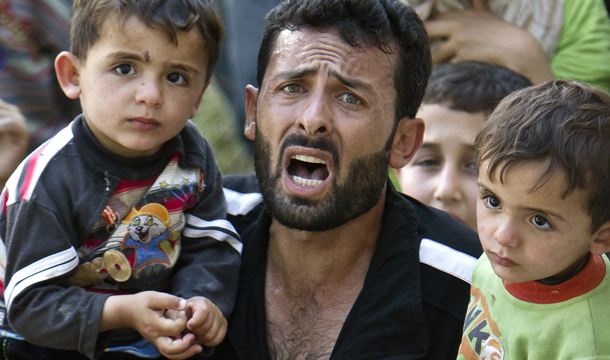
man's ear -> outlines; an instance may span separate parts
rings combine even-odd
[[[399,121],[394,138],[389,161],[390,166],[396,169],[399,169],[406,165],[417,150],[421,147],[423,141],[424,127],[424,121],[418,118],[412,119],[405,117]]]
[[[590,247],[590,251],[595,255],[599,255],[610,252],[610,220],[601,226],[596,232],[593,236],[595,237],[593,242]]]
[[[254,141],[255,137],[256,129],[256,113],[257,103],[258,89],[251,85],[246,85],[246,121],[244,133],[246,137],[250,140]]]
[[[193,119],[195,116],[200,106],[201,101],[204,94],[211,82],[211,80],[205,84],[205,85],[198,99],[194,105],[194,106],[190,115],[189,119]]]
[[[56,57],[54,65],[59,84],[66,96],[71,99],[77,99],[80,95],[81,91],[79,81],[80,60],[75,56],[67,51],[63,51]]]

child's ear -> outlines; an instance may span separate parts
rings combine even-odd
[[[391,168],[399,169],[405,166],[416,152],[421,146],[423,141],[424,128],[424,124],[423,120],[418,118],[412,119],[405,117],[399,121],[394,138],[389,161]]]
[[[81,91],[79,81],[80,60],[75,56],[67,51],[63,51],[56,57],[54,65],[59,84],[66,96],[71,99],[77,99],[80,95]]]
[[[194,105],[194,106],[190,115],[189,119],[193,119],[195,116],[199,108],[204,94],[211,82],[211,80],[205,84],[205,85],[198,99]]]
[[[258,89],[251,85],[246,85],[246,122],[244,131],[245,137],[252,141],[255,139],[256,127],[256,111],[257,103]]]
[[[599,255],[610,252],[610,221],[608,221],[599,228],[594,235],[594,240],[590,247],[590,251],[595,255]]]

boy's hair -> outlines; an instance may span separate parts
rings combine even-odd
[[[431,69],[431,61],[428,38],[422,22],[413,9],[395,0],[288,0],[281,3],[268,13],[266,19],[267,23],[258,58],[257,82],[261,87],[269,60],[280,32],[286,29],[293,31],[307,27],[324,30],[337,29],[341,37],[352,47],[374,46],[386,53],[394,53],[398,46],[398,56],[394,79],[396,94],[396,120],[406,117],[414,118],[420,105]]]
[[[563,198],[577,188],[588,189],[589,194],[584,208],[592,218],[591,233],[595,232],[602,225],[610,219],[610,117],[610,95],[601,90],[590,87],[580,82],[559,80],[546,82],[514,93],[503,100],[482,127],[475,141],[477,152],[477,165],[484,161],[490,161],[487,173],[490,177],[499,169],[498,179],[502,182],[505,171],[511,166],[517,163],[530,160],[549,160],[548,167],[531,191],[538,189],[558,170],[564,170],[568,181]]]
[[[426,104],[442,104],[452,109],[472,113],[482,112],[488,117],[501,100],[513,92],[532,85],[527,78],[511,70],[501,66],[475,61],[462,61],[464,62],[438,64],[433,70],[422,102]]]
[[[208,57],[206,77],[206,83],[209,82],[220,53],[220,46],[224,31],[224,27],[220,13],[215,0],[166,0],[162,1],[154,0],[75,0],[73,6],[73,14],[70,35],[71,52],[80,59],[85,60],[89,49],[98,40],[103,23],[115,15],[119,21],[124,21],[133,16],[144,22],[149,27],[160,30],[166,33],[171,42],[177,43],[176,31],[183,31],[187,32],[196,27],[204,39]]]

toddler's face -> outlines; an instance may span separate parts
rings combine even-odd
[[[562,198],[566,188],[567,180],[564,172],[560,170],[555,171],[546,183],[534,191],[531,191],[547,168],[549,162],[545,160],[517,163],[505,170],[503,182],[498,179],[496,170],[492,181],[487,174],[488,162],[481,163],[478,184],[479,199],[477,205],[478,227],[481,243],[495,273],[504,280],[515,283],[548,278],[560,278],[574,271],[588,255],[592,244],[600,231],[590,235],[591,218],[584,209],[588,192],[578,187],[566,197]]]
[[[470,113],[451,109],[447,106],[436,104],[423,104],[416,116],[424,120],[425,128],[423,144],[408,164],[398,171],[399,180],[403,192],[430,206],[443,210],[472,228],[476,230],[476,211],[475,207],[477,195],[476,181],[477,177],[475,162],[474,142],[476,135],[486,118],[483,113]]]
[[[88,125],[96,139],[109,150],[123,156],[133,158],[151,155],[157,152],[163,144],[181,131],[188,119],[194,116],[199,105],[205,86],[207,56],[202,37],[196,29],[186,32],[177,32],[177,45],[163,32],[149,27],[135,17],[130,17],[122,27],[116,19],[108,19],[101,28],[99,40],[88,50],[86,61],[78,66],[78,76],[82,108]]]

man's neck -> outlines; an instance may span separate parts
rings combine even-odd
[[[306,232],[289,229],[274,221],[271,226],[265,284],[265,302],[267,325],[267,337],[270,359],[329,359],[338,336],[348,315],[362,288],[381,228],[385,198],[385,194],[376,206],[365,214],[336,229],[324,232]]]
[[[385,193],[378,203],[371,210],[357,218],[337,228],[328,231],[318,232],[301,231],[288,228],[273,220],[270,229],[270,234],[267,269],[278,273],[282,279],[290,283],[296,280],[300,283],[309,283],[313,286],[343,282],[347,278],[357,269],[368,268],[381,228],[385,198]]]

